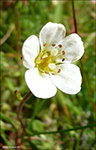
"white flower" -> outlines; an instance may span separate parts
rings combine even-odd
[[[24,42],[22,50],[23,58],[23,62],[24,66],[29,69],[25,72],[25,80],[28,86],[31,91],[36,97],[43,98],[49,98],[55,95],[57,91],[57,87],[58,88],[62,91],[68,94],[76,94],[80,91],[82,79],[79,67],[71,63],[73,62],[79,59],[80,59],[84,52],[83,42],[82,42],[80,37],[75,33],[72,34],[66,37],[65,36],[66,32],[65,27],[61,24],[60,24],[49,22],[42,28],[39,35],[39,39],[34,35],[31,36]]]

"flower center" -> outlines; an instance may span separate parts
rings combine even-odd
[[[60,43],[57,47],[55,44],[53,44],[50,46],[49,46],[45,43],[43,46],[43,50],[40,51],[37,57],[36,56],[34,63],[35,61],[35,67],[37,67],[40,73],[43,73],[50,74],[50,73],[54,75],[55,74],[59,73],[61,70],[59,67],[59,64],[63,64],[61,63],[66,59],[64,58],[65,52],[66,51],[62,51],[62,46]]]

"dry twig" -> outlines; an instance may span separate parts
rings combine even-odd
[[[0,41],[0,45],[1,45],[8,39],[12,32],[15,26],[14,24],[11,24],[9,28],[9,29],[5,35]]]

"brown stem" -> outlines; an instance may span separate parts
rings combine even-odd
[[[19,106],[18,112],[17,116],[18,114],[18,118],[22,117],[20,116],[22,111],[22,109],[25,103],[30,97],[30,96],[33,94],[29,91],[25,96]]]
[[[24,127],[21,117],[21,114],[23,107],[25,103],[30,97],[30,96],[33,94],[29,91],[25,96],[19,106],[17,116],[20,123],[23,129],[24,134],[29,138],[27,139],[31,147],[31,150],[34,149],[32,150],[37,150],[39,149],[35,146],[36,145],[32,143],[30,138],[28,134],[25,129],[25,125]]]
[[[74,4],[74,0],[72,0],[72,4],[73,14],[74,23],[75,33],[77,33],[77,26],[75,14],[75,9]]]
[[[92,96],[88,82],[87,77],[85,72],[84,67],[82,60],[82,58],[80,59],[81,69],[83,74],[84,80],[86,86],[87,92],[88,90],[88,95],[89,95],[92,106],[95,113],[96,113],[96,109]],[[76,20],[75,13],[74,0],[72,0],[72,4],[73,14],[74,21],[75,33],[77,33],[77,25]]]
[[[26,131],[21,118],[21,114],[23,107],[25,103],[30,97],[30,96],[33,94],[29,91],[25,96],[19,106],[17,115],[18,119],[19,120],[22,127],[25,135],[29,137]],[[30,143],[30,138],[28,138],[28,142]]]

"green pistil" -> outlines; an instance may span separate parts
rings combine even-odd
[[[57,48],[52,48],[56,45],[54,44],[53,43],[51,48],[51,45],[50,47],[46,47],[45,43],[43,49],[44,50],[41,50],[37,57],[36,57],[34,61],[35,63],[35,67],[37,67],[40,73],[44,73],[48,74],[52,73],[50,74],[56,75],[56,74],[61,72],[61,70],[57,67],[59,64],[63,64],[61,63],[66,59],[64,58],[65,52],[65,51],[58,50],[58,48],[56,49]],[[61,58],[61,62],[57,62],[57,58]],[[58,46],[60,48],[63,46],[59,44]]]
[[[36,56],[34,63],[35,61],[35,66],[37,67],[41,74],[42,73],[47,73],[47,74],[51,73],[56,74],[56,70],[52,70],[51,67],[50,69],[48,65],[51,63],[55,63],[54,57],[52,56],[51,56],[50,52],[45,53],[45,51],[43,51],[39,53],[37,57]]]

